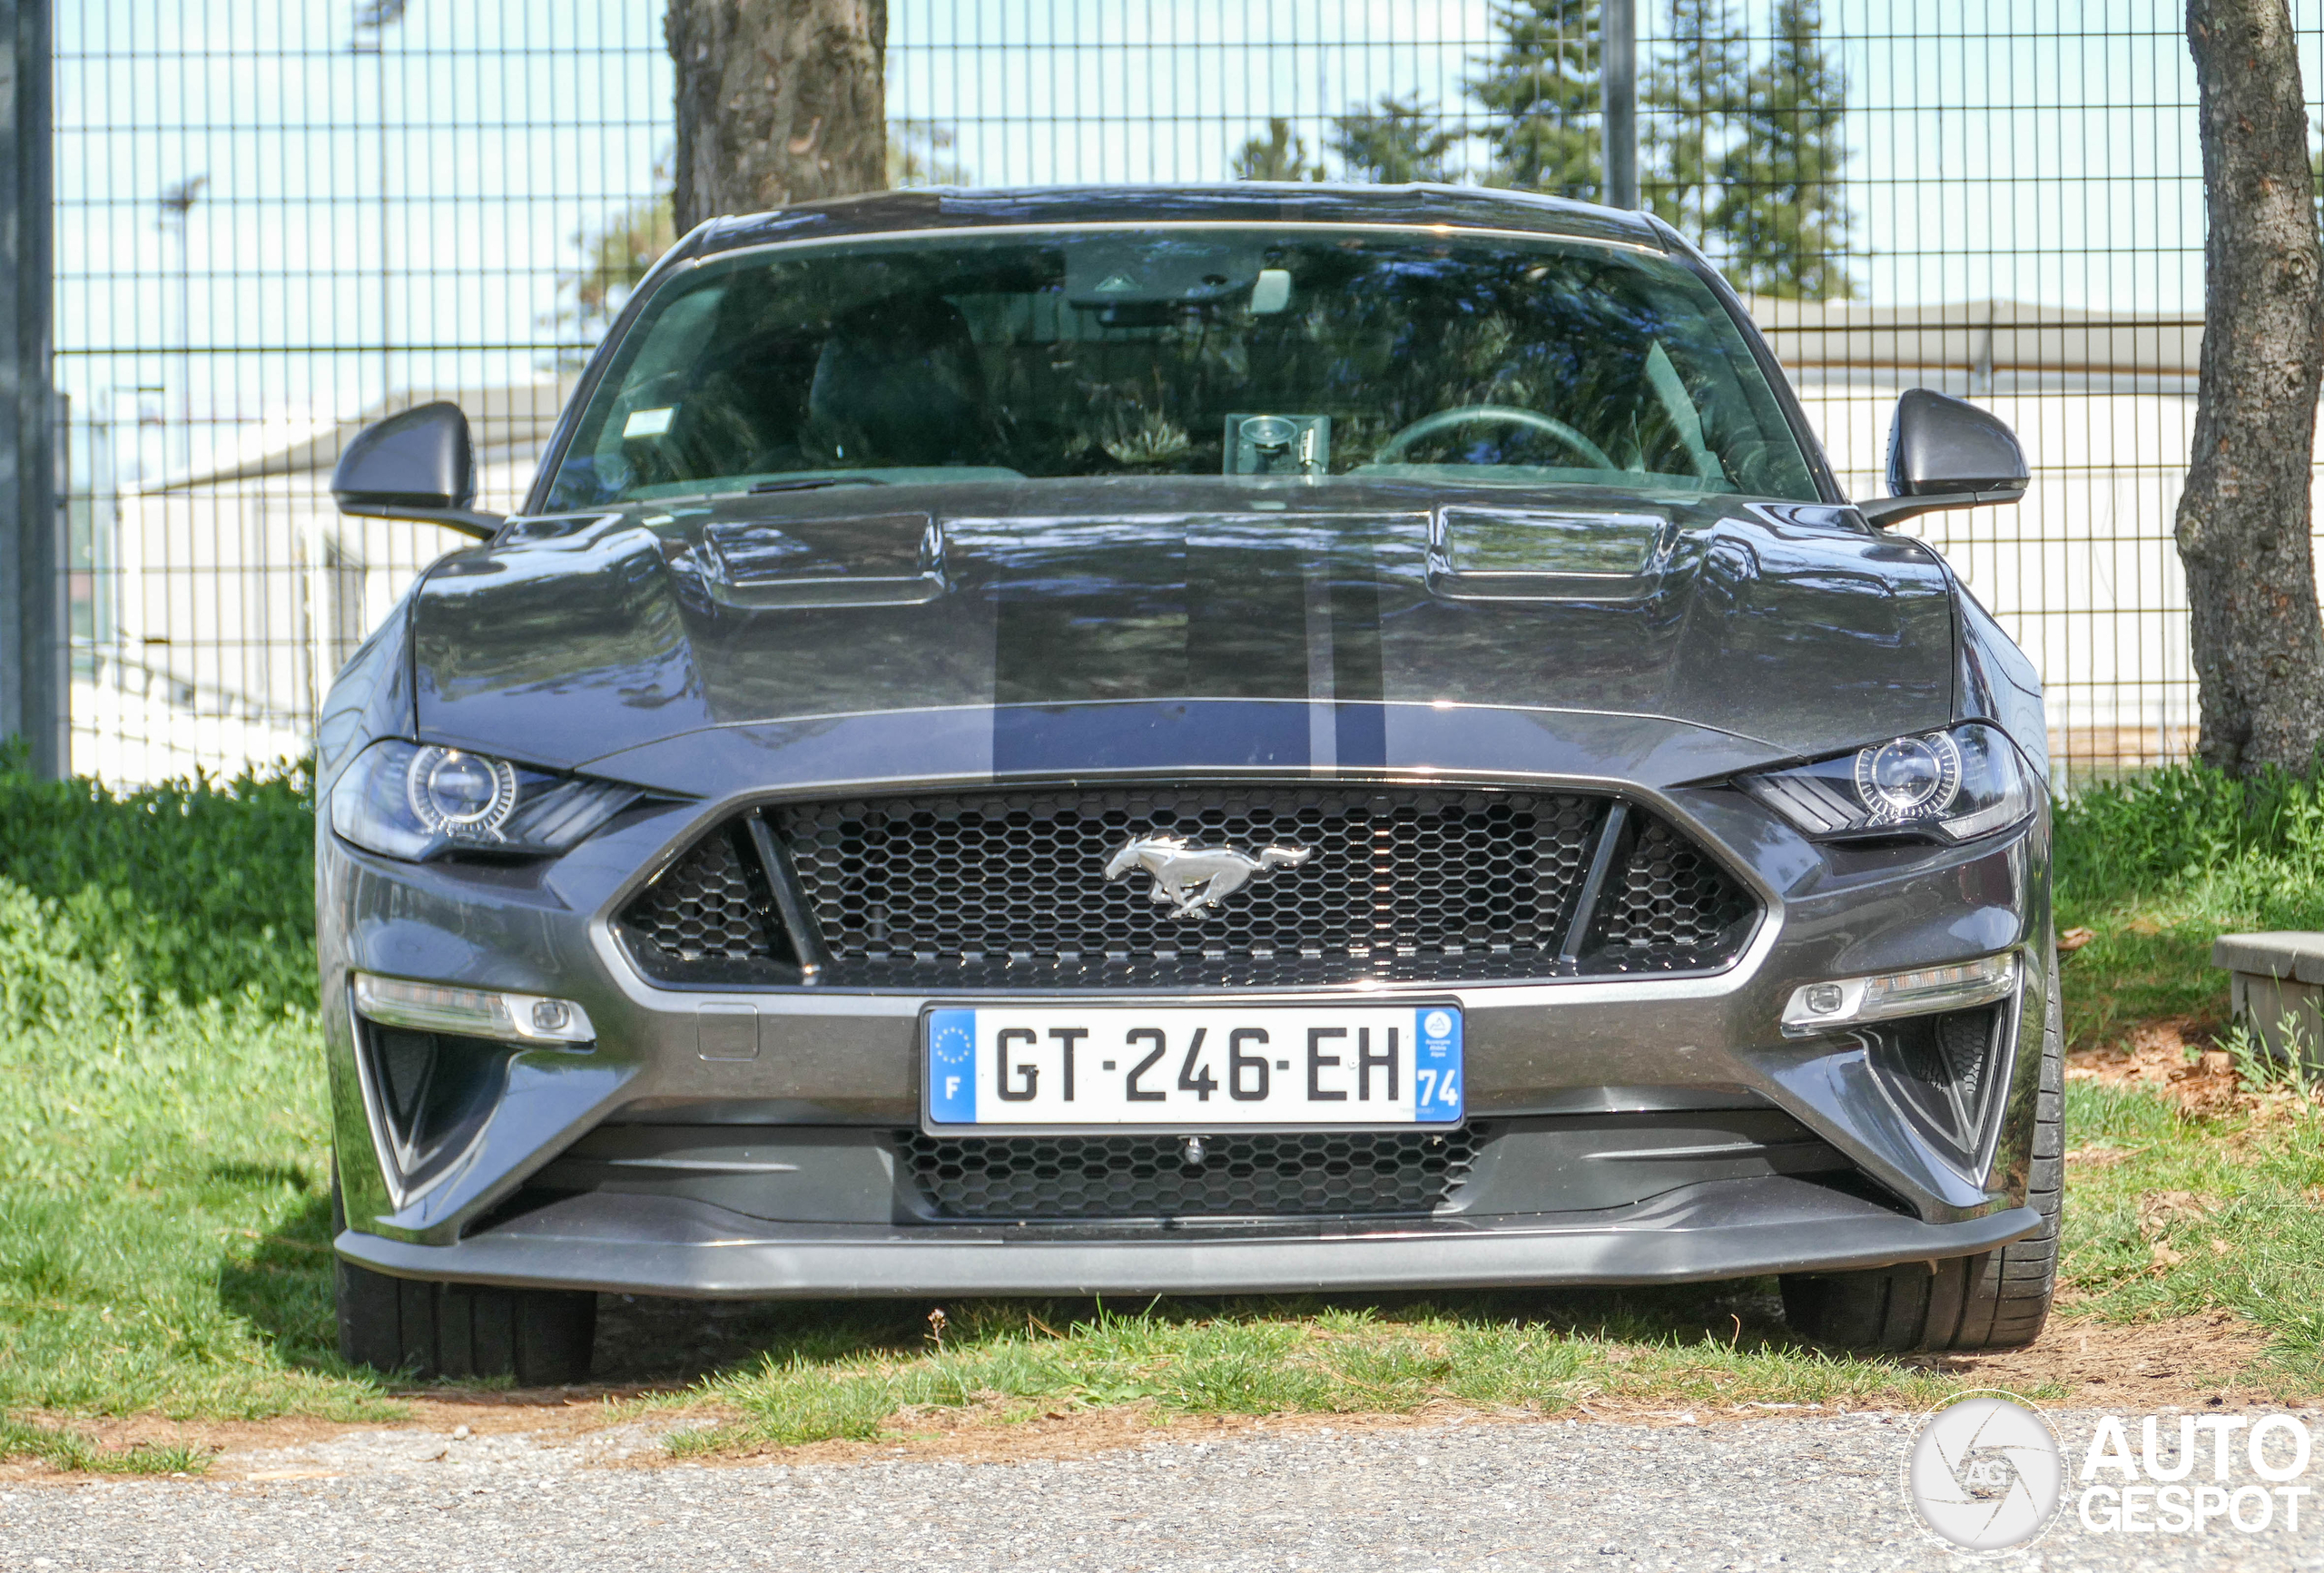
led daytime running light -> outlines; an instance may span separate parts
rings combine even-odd
[[[384,978],[359,972],[352,977],[355,1005],[359,1015],[380,1025],[508,1041],[574,1044],[594,1042],[596,1034],[584,1008],[576,1002],[556,998]]]
[[[1970,1008],[2010,997],[2018,988],[2018,959],[2012,953],[1973,960],[1861,978],[1802,985],[1794,990],[1781,1016],[1786,1036],[1808,1036],[1872,1020]]]

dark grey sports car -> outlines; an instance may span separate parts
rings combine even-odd
[[[1738,300],[1684,240],[1649,217],[1478,189],[1243,187],[892,193],[705,224],[654,269],[589,368],[518,516],[474,513],[467,422],[444,404],[384,421],[350,447],[333,485],[349,511],[449,522],[486,538],[434,564],[337,681],[320,731],[320,948],[336,1109],[340,1329],[348,1357],[384,1367],[569,1381],[586,1370],[596,1291],[695,1296],[1039,1295],[1649,1283],[1778,1274],[1794,1323],[1829,1342],[1903,1349],[2019,1344],[2042,1326],[2054,1271],[2062,1162],[2042,696],[2035,673],[1935,552],[1881,526],[1926,508],[2014,500],[2027,473],[2009,432],[1967,404],[1916,391],[1896,412],[1889,498],[1850,504]]]

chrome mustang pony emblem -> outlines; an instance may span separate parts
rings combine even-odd
[[[1172,904],[1171,919],[1198,917],[1254,878],[1281,867],[1298,867],[1313,854],[1310,849],[1279,846],[1265,847],[1254,857],[1226,848],[1196,847],[1183,837],[1160,834],[1134,837],[1115,851],[1106,866],[1105,874],[1109,880],[1138,868],[1152,875],[1151,900]]]

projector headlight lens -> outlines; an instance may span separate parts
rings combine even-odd
[[[1957,796],[1961,775],[1961,752],[1950,738],[1941,733],[1925,737],[1907,737],[1857,752],[1853,772],[1858,796],[1876,822],[1936,816]]]
[[[458,839],[483,841],[499,838],[499,830],[516,806],[518,788],[515,768],[507,762],[461,751],[428,745],[416,751],[407,770],[408,800],[414,817],[428,830]]]
[[[1938,732],[1903,737],[1794,768],[1744,779],[1744,788],[1812,838],[1835,838],[1926,831],[1957,842],[2016,824],[2034,811],[2038,783],[2013,744],[1995,727],[1973,722]]]
[[[330,801],[330,822],[337,835],[369,851],[406,860],[420,860],[451,850],[538,856],[557,854],[575,845],[643,795],[635,788],[613,782],[536,771],[471,751],[389,739],[372,745],[332,785]]]

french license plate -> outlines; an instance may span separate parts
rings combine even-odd
[[[1233,1126],[1290,1127],[1457,1124],[1463,1116],[1462,1016],[1456,1005],[1410,1007],[1299,1008],[934,1008],[923,1013],[924,1114],[929,1129],[970,1126],[1150,1127],[1175,1132]]]

